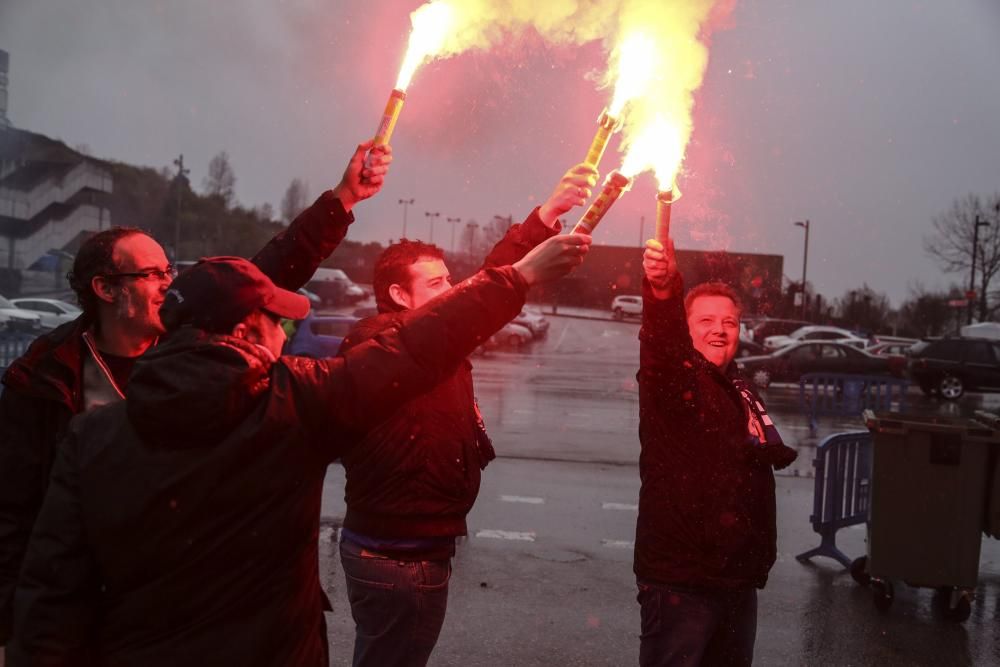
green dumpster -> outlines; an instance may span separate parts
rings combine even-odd
[[[986,498],[993,450],[1000,441],[1000,430],[972,420],[942,417],[865,411],[865,420],[873,436],[871,494],[867,572],[872,579],[876,605],[886,609],[893,599],[891,580],[901,580],[910,585],[965,592],[964,616],[968,615],[968,602],[978,579],[981,537],[986,513]],[[954,606],[962,601],[952,594],[950,605]]]

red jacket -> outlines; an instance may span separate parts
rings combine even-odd
[[[464,361],[457,368],[426,391],[403,404],[385,421],[366,432],[359,446],[346,451],[341,459],[346,471],[345,499],[347,507],[344,524],[350,530],[375,538],[411,538],[459,536],[467,533],[465,518],[477,498],[481,479],[481,470],[494,456],[492,448],[478,439],[471,363]],[[489,254],[483,266],[497,266],[516,262],[540,242],[558,232],[542,224],[537,209],[522,224],[514,225]],[[359,322],[342,344],[341,354],[393,325],[401,313],[385,313]],[[470,303],[466,316],[470,322],[488,314],[488,303]]]

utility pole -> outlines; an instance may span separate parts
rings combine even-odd
[[[808,254],[809,240],[810,222],[807,218],[805,221],[798,221],[794,222],[795,226],[803,227],[805,231],[804,242],[803,264],[801,290],[802,298],[802,319],[806,321],[808,303],[806,291],[807,262]]]
[[[177,167],[178,171],[175,181],[175,185],[177,197],[174,236],[174,245],[173,252],[175,265],[180,259],[180,228],[183,180],[191,170],[184,167],[183,153],[176,159],[172,163]]]
[[[466,227],[469,231],[469,253],[471,257],[474,254],[475,250],[475,239],[476,231],[479,227],[478,223],[472,222],[467,223]]]
[[[457,224],[461,223],[461,218],[457,217],[447,217],[446,220],[451,226],[451,252],[454,256],[455,250],[455,232]]]
[[[399,199],[398,203],[403,206],[403,224],[401,240],[407,238],[407,212],[408,206],[414,204],[416,199],[411,198],[409,199]]]
[[[968,301],[967,316],[967,324],[972,324],[975,298],[975,272],[978,247],[978,242],[979,228],[982,226],[990,226],[989,222],[981,219],[977,212],[974,227],[974,235],[971,266],[969,291],[966,295]]]
[[[440,212],[425,212],[425,217],[427,217],[429,221],[429,238],[428,243],[433,244],[433,234],[435,218],[436,219],[440,217]]]
[[[639,227],[639,247],[642,248],[644,247],[644,216],[640,216]]]

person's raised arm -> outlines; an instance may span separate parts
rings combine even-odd
[[[295,218],[288,229],[278,234],[251,259],[277,286],[294,291],[309,281],[320,264],[335,250],[346,235],[348,227],[354,220],[352,210],[356,204],[377,194],[382,186],[392,160],[391,147],[387,145],[372,149],[370,166],[364,164],[365,155],[373,143],[369,141],[358,145],[349,161],[340,181],[334,188],[326,191],[309,207]]]
[[[669,239],[666,246],[653,239],[647,241],[643,257],[643,268],[644,272],[642,325],[640,331],[640,370],[660,369],[681,372],[694,356],[694,350],[689,333],[683,301],[683,282],[678,271],[673,241]]]
[[[493,248],[484,261],[482,268],[501,266],[514,263],[520,259],[529,251],[543,241],[559,233],[561,228],[558,218],[578,206],[582,206],[590,196],[597,179],[598,173],[594,168],[584,164],[578,164],[564,174],[546,202],[531,212],[524,222],[512,226],[505,235]]]
[[[531,286],[558,279],[580,264],[589,248],[590,238],[578,235],[561,235],[541,244],[512,266],[483,270],[419,308],[398,313],[395,324],[336,358],[317,361],[283,357],[277,366],[288,370],[303,407],[302,422],[318,434],[364,430],[388,416],[407,400],[431,387],[452,372],[478,346],[516,315],[522,307],[527,289]],[[321,437],[317,441],[331,442],[332,438]]]

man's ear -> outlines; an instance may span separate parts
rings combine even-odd
[[[103,276],[94,276],[91,280],[90,286],[97,298],[108,303],[113,303],[115,299],[115,287],[113,283]]]
[[[406,309],[411,309],[411,300],[408,292],[398,284],[393,284],[389,286],[388,293],[390,297],[397,305]]]
[[[247,339],[249,329],[243,321],[235,325],[230,335],[233,337],[241,339]]]

